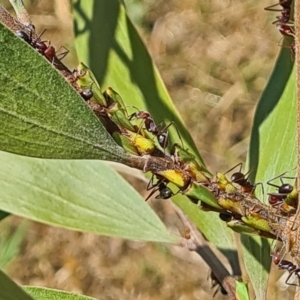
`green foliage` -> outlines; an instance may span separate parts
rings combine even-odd
[[[74,10],[76,42],[77,53],[81,60],[91,68],[101,86],[105,88],[111,86],[120,93],[130,112],[137,112],[131,106],[135,106],[141,110],[149,111],[157,123],[163,122],[167,124],[171,121],[175,121],[185,146],[197,157],[199,162],[203,165],[202,159],[192,140],[187,128],[185,128],[160,76],[136,30],[127,16],[124,8],[118,0],[106,1],[91,1],[85,2],[73,0]],[[231,231],[226,228],[216,214],[209,214],[201,211],[184,196],[178,195],[175,202],[195,223],[204,235],[221,250],[227,253],[232,253],[233,235]],[[170,129],[171,145],[175,142],[180,142],[177,131],[171,125]],[[221,240],[219,228],[223,225]],[[237,262],[235,254],[230,260]]]
[[[267,86],[258,104],[253,124],[248,163],[249,168],[257,166],[253,173],[256,182],[261,182],[265,183],[271,179],[286,171],[291,171],[288,176],[295,176],[295,171],[297,152],[296,141],[297,141],[296,109],[295,78],[295,72],[292,72],[293,64],[291,57],[290,49],[282,49],[281,53],[275,65],[274,70]],[[265,239],[245,236],[240,236],[242,241],[245,265],[255,291],[257,299],[265,299],[271,260],[270,254],[271,250],[270,242]],[[266,197],[258,186],[257,191],[258,198],[264,201]],[[265,185],[265,192],[270,192],[270,187]]]
[[[10,229],[11,229],[9,224],[4,222],[0,224],[0,233],[1,231],[0,240],[0,269],[2,270],[6,269],[10,262],[16,257],[19,252],[21,244],[25,237],[28,230],[28,225],[26,221],[23,221],[16,229],[13,233],[10,233]]]
[[[176,242],[177,238],[169,233],[159,219],[132,188],[108,166],[99,161],[65,161],[32,159],[0,152],[0,186],[2,193],[0,200],[0,209],[11,213],[42,222],[68,228],[131,239],[164,242]],[[0,24],[0,126],[0,150],[42,158],[77,159],[98,159],[122,162],[127,154],[112,139],[100,122],[78,95],[52,66],[31,48]],[[200,164],[204,164],[187,130],[184,126],[147,51],[119,1],[73,1],[76,37],[78,55],[94,72],[101,86],[111,86],[121,94],[126,105],[148,110],[157,123],[175,121],[184,144],[195,154]],[[296,166],[296,121],[295,80],[289,50],[283,49],[268,85],[258,105],[253,128],[249,156],[249,167],[257,166],[255,180],[264,182]],[[191,219],[210,241],[214,243],[228,258],[233,268],[238,264],[233,234],[215,214],[201,211],[185,197],[178,195],[174,201]],[[242,236],[242,241],[246,267],[258,299],[264,299],[270,264],[270,246],[269,241]],[[0,273],[0,299],[31,299],[10,281],[4,274]],[[51,290],[27,287],[27,291],[37,299],[92,299]],[[245,284],[236,287],[240,299],[248,299]],[[175,128],[170,128],[171,144],[180,140]],[[128,107],[129,112],[137,111],[132,107]]]
[[[0,151],[0,160],[1,170],[6,170],[0,173],[0,183],[2,194],[0,198],[0,205],[1,209],[17,215],[48,224],[106,235],[115,236],[137,240],[142,240],[168,242],[173,242],[177,239],[169,233],[156,215],[133,188],[113,170],[100,161],[81,161],[41,160],[14,155]]]
[[[78,295],[71,293],[58,290],[51,289],[38,287],[25,286],[23,289],[36,300],[97,300],[94,298],[88,297],[86,296]]]
[[[0,80],[1,84],[0,95],[1,99],[0,106],[0,136],[1,140],[0,150],[12,152],[24,155],[44,158],[91,159],[111,160],[120,162],[126,154],[112,139],[101,123],[70,85],[50,64],[28,45],[23,42],[10,31],[0,24]]]

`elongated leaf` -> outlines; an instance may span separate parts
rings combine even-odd
[[[78,295],[71,293],[63,291],[53,289],[37,287],[29,286],[23,286],[23,289],[29,294],[36,300],[96,300],[96,298],[87,297],[87,296]]]
[[[104,1],[90,0],[92,1],[83,1],[73,0],[75,24],[76,46],[78,57],[91,68],[95,74],[98,81],[103,88],[111,86],[122,96],[126,105],[148,110],[157,122],[164,121],[167,125],[170,121],[174,121],[186,146],[202,161],[198,151],[189,133],[183,124],[177,111],[153,62],[136,30],[127,16],[124,7],[118,0]],[[170,135],[172,142],[181,142],[175,129],[170,126]],[[136,112],[136,108],[128,107],[128,111]]]
[[[238,300],[248,300],[250,299],[249,296],[247,288],[247,284],[246,284],[243,282],[236,281],[236,293]]]
[[[9,264],[18,254],[20,250],[22,241],[23,241],[28,230],[28,222],[24,221],[16,228],[13,233],[10,233],[11,229],[10,227],[11,227],[9,223],[5,223],[0,225],[0,233],[1,231],[0,240],[0,269],[4,270],[5,269],[6,269]]]
[[[254,121],[254,126],[252,132],[249,156],[249,167],[257,166],[255,181],[264,183],[285,171],[292,170],[296,165],[296,109],[295,86],[295,74],[291,73],[292,67],[291,55],[289,49],[283,49],[275,66],[273,73],[258,105]],[[265,240],[242,236],[242,241],[244,248],[244,252],[245,264],[255,291],[257,299],[265,299],[271,259],[270,254],[271,250],[270,243]],[[269,191],[271,187],[265,186],[265,192]],[[259,198],[263,201],[263,196],[260,192]],[[294,176],[293,170],[288,176]]]
[[[33,300],[33,298],[26,293],[15,283],[6,275],[0,270],[0,299],[3,300]]]
[[[184,126],[177,111],[168,94],[160,76],[137,32],[128,18],[123,7],[118,0],[104,1],[83,1],[73,0],[75,24],[76,44],[78,57],[92,69],[103,89],[110,85],[119,92],[123,98],[126,105],[133,105],[140,109],[145,109],[150,112],[157,122],[163,121],[167,124],[171,121],[175,121],[185,145],[203,162],[187,130]],[[224,223],[220,232],[220,221],[217,214],[206,214],[190,203],[186,197],[177,197],[176,204],[194,221],[199,218],[197,225],[207,238],[228,254],[234,253],[232,259],[237,265],[236,254],[231,250],[234,246],[232,232],[226,229]],[[170,126],[170,133],[172,142],[181,142],[175,129]],[[129,107],[129,111],[137,111]]]
[[[176,242],[177,238],[170,234],[157,216],[134,189],[110,168],[100,161],[71,161],[55,160],[49,161],[24,157],[3,152],[0,152],[0,188],[1,192],[0,203],[0,209],[14,214],[45,223],[78,230],[91,232],[103,235],[116,236],[130,239],[163,242]]]
[[[122,156],[126,156],[124,151],[113,141],[100,122],[83,101],[81,97],[76,93],[55,69],[32,48],[16,36],[0,23],[0,81],[1,85],[0,94],[0,150],[31,156],[50,158],[64,158],[109,159],[115,161],[122,161]]]

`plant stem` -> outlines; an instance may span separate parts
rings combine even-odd
[[[208,265],[211,270],[218,280],[226,290],[228,294],[229,299],[233,300],[237,300],[236,293],[236,286],[234,277],[230,275],[230,273],[219,259],[222,255],[216,248],[215,251],[218,255],[215,254],[210,245],[196,227],[180,209],[174,204],[173,205],[174,209],[184,224],[190,231],[191,236],[186,245],[183,243],[180,245],[192,251],[195,251]]]
[[[294,16],[295,26],[295,37],[296,53],[295,58],[297,71],[296,71],[297,93],[297,150],[298,148],[297,155],[297,163],[298,161],[297,167],[298,165],[297,172],[297,187],[298,193],[299,195],[300,187],[300,54],[300,2],[298,1],[294,1],[295,17]],[[297,211],[295,218],[295,222],[300,221],[300,206],[298,202],[298,206]],[[294,298],[294,300],[300,300],[300,287],[297,287],[296,292]],[[300,259],[296,259],[296,262],[299,268]],[[298,201],[299,203],[299,198]]]

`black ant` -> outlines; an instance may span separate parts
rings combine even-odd
[[[154,198],[157,199],[163,199],[165,200],[170,198],[175,195],[174,194],[170,188],[169,188],[165,182],[166,180],[163,178],[159,178],[157,182],[154,184],[153,185],[154,174],[147,185],[147,190],[151,190],[152,189],[151,193],[149,194],[145,200],[146,202],[155,192],[159,191],[159,194]]]
[[[156,125],[152,117],[149,112],[145,111],[139,111],[135,113],[134,113],[129,116],[129,120],[131,120],[134,118],[143,120],[147,131],[151,133],[156,137],[159,144],[164,150],[168,147],[169,140],[168,135],[169,134],[167,129],[172,125],[174,125],[177,131],[179,138],[180,136],[176,125],[173,121],[169,124],[163,127],[163,123]]]
[[[285,281],[285,284],[290,285],[299,286],[299,284],[289,283],[289,281],[292,275],[295,274],[298,278],[300,281],[300,268],[299,268],[294,264],[291,262],[286,260],[282,260],[279,251],[276,251],[275,254],[272,255],[272,260],[274,264],[278,266],[279,269],[287,270],[290,273]]]

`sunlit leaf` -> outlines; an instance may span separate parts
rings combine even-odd
[[[195,146],[188,131],[182,121],[150,56],[142,41],[132,23],[127,16],[124,7],[118,0],[104,1],[84,1],[72,0],[73,4],[75,23],[76,46],[78,58],[90,67],[95,74],[98,81],[103,88],[110,86],[114,88],[122,97],[130,112],[136,112],[133,105],[142,110],[147,109],[158,123],[164,121],[167,125],[170,121],[174,121],[186,146],[189,147],[196,156],[201,159],[198,151]],[[181,142],[174,127],[170,126],[170,135],[172,142]]]
[[[21,247],[21,243],[22,243],[28,230],[28,222],[24,221],[19,224],[17,228],[11,233],[11,224],[7,222],[0,223],[0,233],[1,231],[0,240],[0,269],[5,270],[12,260],[17,256],[19,252]]]
[[[243,282],[236,281],[236,295],[238,300],[247,300],[251,299],[249,297],[247,286],[248,285]]]
[[[288,176],[294,176],[295,172],[296,160],[297,147],[296,142],[296,106],[295,83],[295,72],[291,73],[293,62],[292,64],[290,49],[283,49],[280,55],[268,84],[258,105],[255,116],[251,139],[249,158],[249,166],[257,167],[256,171],[255,182],[262,182],[264,183],[286,171],[291,171]],[[245,264],[256,294],[256,299],[265,299],[271,259],[270,254],[271,250],[270,243],[266,240],[243,236],[241,239],[243,244]],[[260,189],[258,189],[258,199],[264,200]],[[270,187],[265,184],[265,193],[270,191]]]
[[[0,95],[0,150],[31,156],[50,158],[66,158],[107,159],[121,162],[126,153],[115,143],[97,118],[76,92],[56,70],[32,48],[16,36],[0,23],[0,80],[1,84]]]
[[[83,1],[73,0],[73,5],[75,24],[76,45],[78,57],[92,69],[102,87],[112,86],[122,96],[129,111],[134,112],[133,105],[140,109],[149,111],[157,122],[164,121],[166,125],[171,121],[175,121],[185,145],[202,161],[198,151],[168,94],[164,84],[143,43],[136,30],[127,16],[124,8],[117,0],[105,1]],[[194,221],[198,218],[197,225],[209,240],[216,244],[222,250],[228,249],[227,254],[232,252],[234,246],[232,234],[222,223],[223,230],[219,231],[221,222],[216,214],[208,214],[204,212],[200,212],[198,208],[191,204],[187,198],[182,198],[176,202],[187,215]],[[175,129],[170,126],[170,134],[172,142],[181,142]],[[233,257],[236,263],[236,252]],[[217,228],[217,233],[213,232]]]
[[[25,286],[22,288],[36,300],[96,300],[96,298],[87,297],[87,296],[78,295],[71,293],[63,291],[46,288],[37,287],[29,286]],[[100,299],[102,298],[97,298]]]
[[[29,158],[11,154],[4,152],[0,152],[0,188],[1,192],[0,203],[0,209],[14,214],[45,223],[72,229],[91,232],[103,235],[116,236],[130,239],[163,242],[176,242],[176,237],[170,234],[157,216],[134,189],[113,170],[100,161],[76,161],[52,160],[52,161]]]

